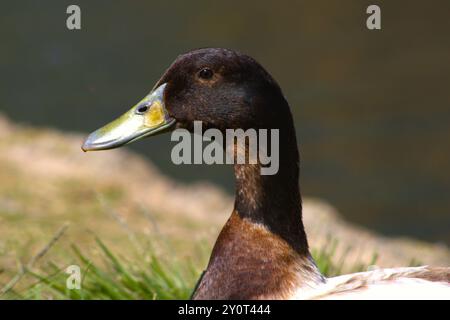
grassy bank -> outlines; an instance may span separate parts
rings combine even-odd
[[[198,243],[196,254],[184,259],[170,254],[173,249],[167,239],[154,239],[150,241],[144,241],[132,232],[128,236],[128,255],[124,255],[114,252],[101,239],[94,237],[95,249],[90,253],[83,252],[76,244],[71,244],[69,249],[64,258],[56,262],[52,258],[51,249],[63,235],[64,227],[26,265],[21,265],[16,275],[7,283],[2,285],[0,298],[7,299],[119,299],[123,300],[132,299],[189,299],[196,282],[207,262],[208,253],[204,244]],[[346,256],[336,257],[336,248],[337,242],[330,239],[326,246],[313,250],[313,254],[319,268],[324,275],[331,276],[340,274],[346,262]],[[71,275],[66,272],[71,264],[78,266],[81,273],[81,279],[80,288],[70,288],[67,284]],[[368,265],[360,263],[351,268],[355,272],[367,270]],[[46,261],[37,265],[37,260],[41,259],[48,255]],[[372,263],[375,264],[377,257],[374,253]]]

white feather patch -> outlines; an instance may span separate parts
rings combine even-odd
[[[382,269],[340,276],[327,279],[326,283],[319,285],[314,288],[308,288],[302,287],[297,289],[291,297],[291,299],[356,299],[379,300],[383,299],[390,300],[400,300],[404,299],[413,300],[431,299],[450,300],[450,283],[446,282],[435,282],[409,276],[407,275],[422,271],[427,267],[415,267],[413,268],[402,268]]]

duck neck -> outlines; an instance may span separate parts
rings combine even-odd
[[[241,218],[246,219],[250,222],[260,224],[285,241],[300,255],[308,255],[308,244],[302,221],[302,204],[299,186],[299,157],[295,135],[289,128],[279,130],[279,169],[277,173],[272,175],[261,175],[261,164],[236,164],[234,167],[236,183],[235,206],[235,211]]]
[[[301,197],[298,183],[299,173],[299,159],[295,135],[293,127],[289,130],[280,131],[279,162],[279,171],[273,175],[261,175],[261,165],[235,165],[236,187],[235,206],[231,216],[222,230],[216,242],[207,268],[199,282],[193,297],[195,299],[286,299],[292,297],[298,288],[310,288],[324,281],[309,253],[307,241],[302,221]]]

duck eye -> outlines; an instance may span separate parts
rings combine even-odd
[[[210,69],[208,68],[204,68],[200,70],[198,74],[200,78],[204,79],[208,79],[212,78],[213,74],[213,71]]]
[[[148,106],[142,106],[138,108],[137,111],[139,113],[143,113],[147,111],[148,110]]]

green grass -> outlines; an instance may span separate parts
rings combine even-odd
[[[130,262],[113,254],[104,243],[97,239],[97,243],[103,256],[104,262],[97,264],[88,259],[74,244],[72,248],[73,252],[77,259],[82,271],[81,290],[70,290],[66,288],[67,273],[53,265],[53,275],[41,275],[32,273],[39,281],[26,291],[33,295],[26,298],[37,298],[42,296],[42,289],[48,290],[55,298],[68,299],[185,299],[189,296],[197,275],[194,267],[188,260],[185,265],[180,262],[174,263],[168,263],[151,254],[140,260]]]
[[[120,299],[188,299],[200,273],[200,268],[189,259],[180,260],[175,258],[165,259],[160,255],[156,255],[154,250],[150,249],[145,252],[138,252],[137,248],[133,248],[133,259],[114,254],[100,239],[96,238],[96,244],[100,254],[100,259],[92,260],[83,253],[78,246],[72,244],[69,256],[72,256],[72,261],[63,266],[59,266],[50,261],[36,270],[26,269],[23,275],[34,279],[33,283],[23,290],[10,290],[1,298],[12,299]],[[76,265],[80,267],[81,275],[81,289],[68,289],[66,283],[69,276],[65,271],[69,265]]]
[[[0,298],[13,299],[132,299],[189,299],[202,270],[202,266],[188,258],[184,259],[170,256],[170,246],[165,246],[158,255],[155,249],[148,246],[143,247],[136,239],[132,239],[130,249],[132,258],[113,253],[105,243],[96,237],[96,245],[100,258],[91,259],[75,245],[71,245],[71,250],[68,255],[71,261],[62,266],[49,261],[45,265],[33,270],[25,267],[23,277],[31,277],[33,283],[20,290],[10,289]],[[338,259],[332,259],[336,253],[337,242],[330,239],[323,248],[313,250],[313,255],[321,272],[327,276],[333,276],[341,273],[346,257],[345,253]],[[65,271],[68,265],[79,265],[82,277],[80,289],[67,289],[66,282],[69,276]],[[354,272],[367,270],[368,265],[356,264],[353,268]],[[202,259],[197,260],[204,263],[209,253],[204,250]],[[373,264],[376,260],[376,255],[373,256]]]
[[[318,249],[314,247],[311,251],[314,258],[318,267],[322,274],[328,277],[336,276],[340,275],[344,273],[344,267],[349,268],[346,261],[347,257],[352,249],[350,247],[345,250],[343,254],[338,257],[337,256],[336,250],[338,246],[338,240],[330,238],[328,238],[324,247]],[[350,273],[357,272],[367,271],[369,267],[375,265],[378,258],[378,253],[374,252],[371,259],[370,263],[363,263],[357,262],[350,266]]]

